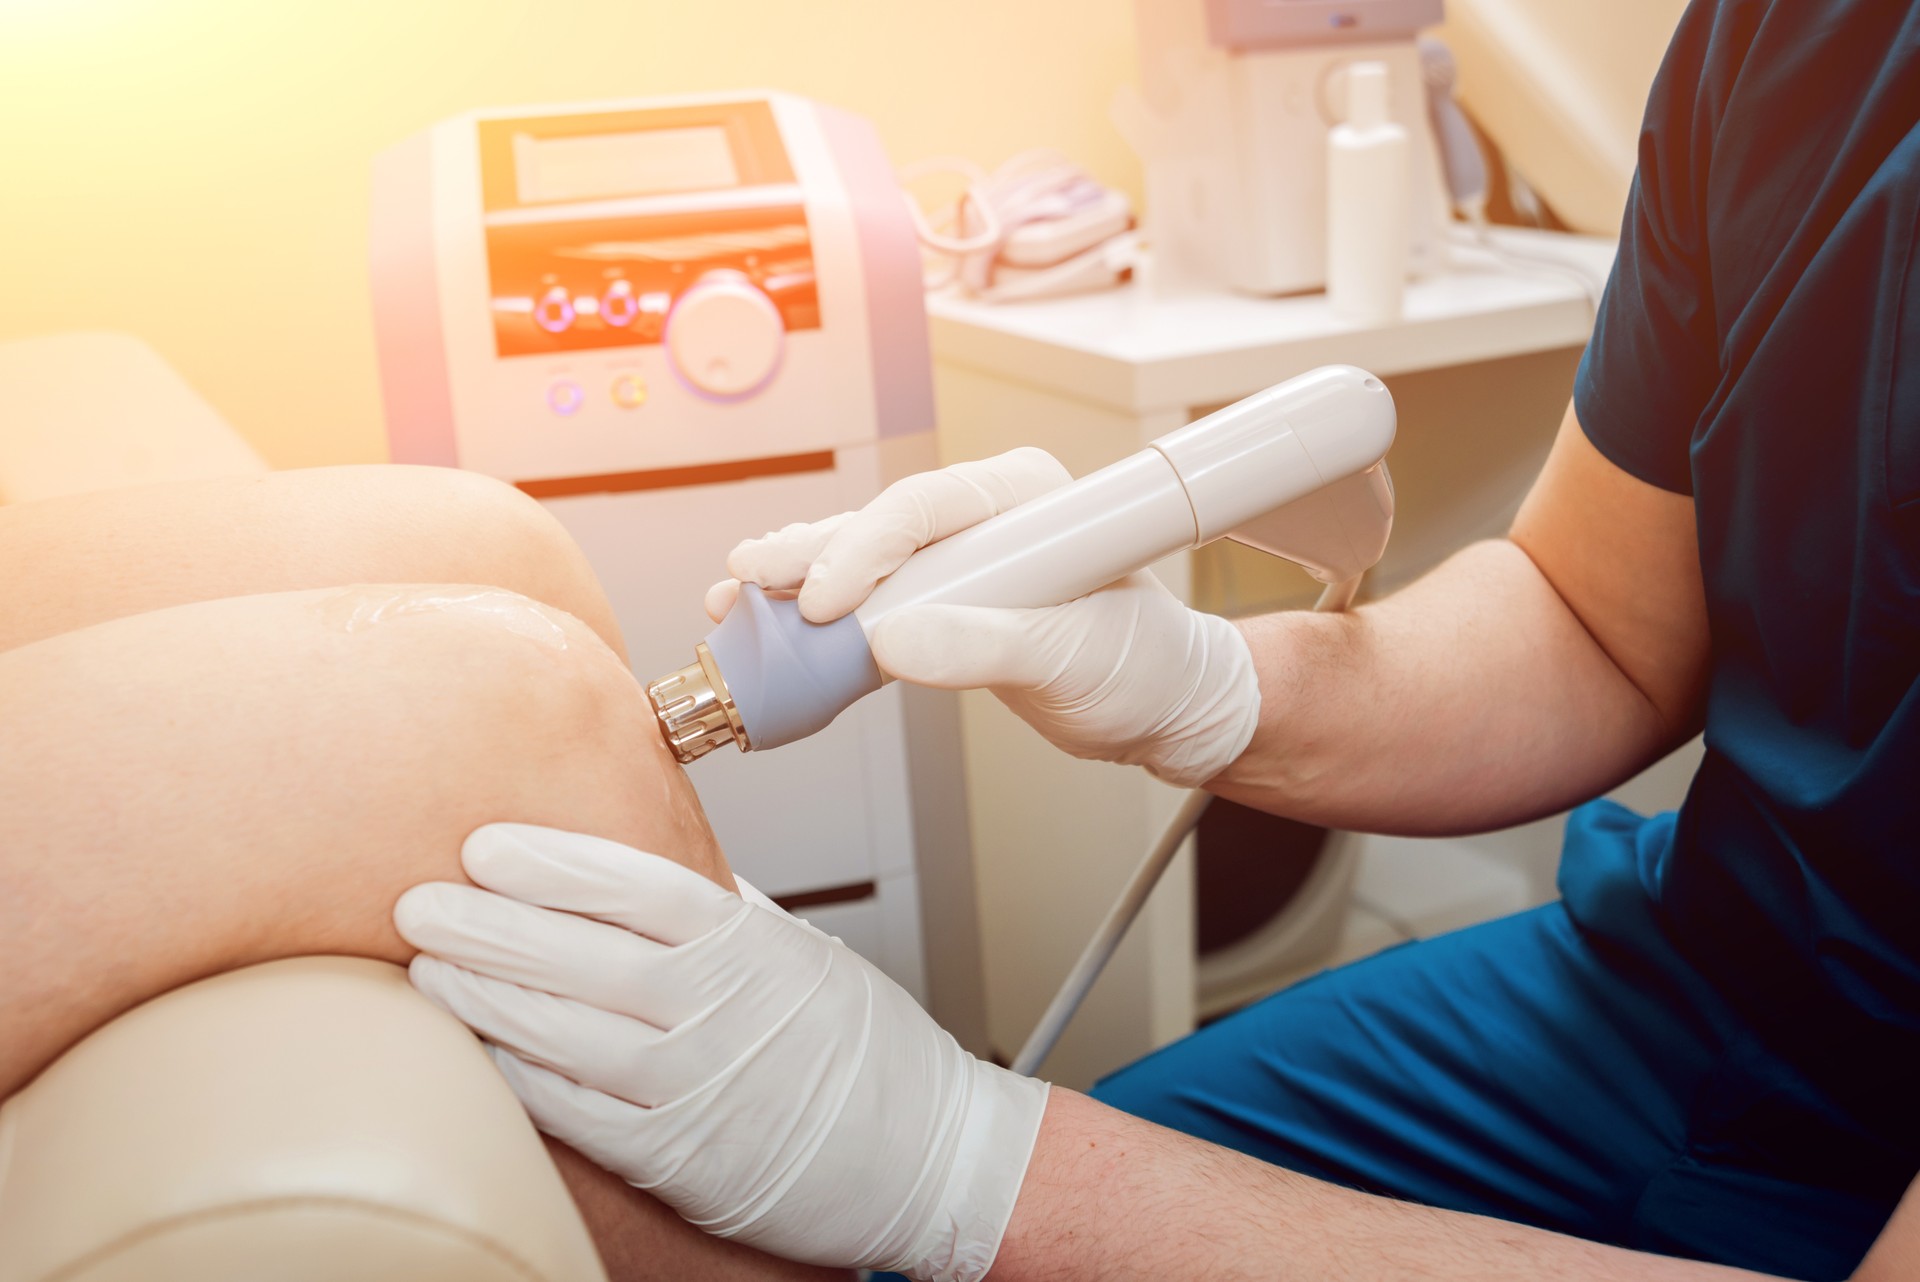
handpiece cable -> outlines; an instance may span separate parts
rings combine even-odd
[[[1197,826],[1214,796],[1197,788],[1186,796],[1172,819],[1130,877],[1012,1063],[1011,1071],[1031,1077],[1052,1051],[1184,841]],[[1317,612],[1342,612],[1350,607],[1365,575],[1358,575],[1326,586],[1312,608]]]

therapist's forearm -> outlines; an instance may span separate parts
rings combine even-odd
[[[1606,790],[1672,746],[1672,734],[1647,700],[1598,645],[1525,552],[1511,541],[1498,540],[1472,545],[1391,598],[1345,614],[1288,613],[1247,620],[1240,625],[1253,651],[1263,696],[1259,728],[1242,758],[1207,786],[1221,796],[1305,821],[1354,830],[1429,835],[1499,828],[1547,814]]]
[[[1726,1282],[1760,1276],[1718,1266],[1630,1252],[1492,1219],[1396,1202],[1316,1181],[1116,1112],[1085,1097],[1055,1087],[1015,1211],[990,1276],[997,1282],[1062,1282],[1190,1277],[1295,1282],[1414,1279],[1424,1282],[1538,1282],[1542,1278],[1584,1282]]]

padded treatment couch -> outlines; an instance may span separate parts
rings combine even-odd
[[[534,1128],[472,1034],[415,994],[397,966],[349,958],[299,958],[220,975],[156,998],[95,1031],[0,1107],[0,1282],[605,1282],[591,1238]]]

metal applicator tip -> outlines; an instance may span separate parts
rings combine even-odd
[[[667,742],[679,763],[688,764],[725,743],[737,743],[743,752],[751,747],[735,704],[705,642],[696,645],[696,662],[649,683],[645,688]]]

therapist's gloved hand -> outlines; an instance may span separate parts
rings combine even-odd
[[[671,861],[598,838],[524,825],[494,824],[474,831],[463,848],[464,867],[480,888],[444,883],[416,886],[399,899],[393,919],[407,941],[422,950],[409,969],[416,989],[479,1032],[538,1127],[662,1200],[700,1228],[799,1261],[903,1271],[917,1278],[974,1281],[987,1273],[1019,1192],[1046,1102],[1047,1086],[974,1059],[892,981],[841,943],[785,913],[744,883],[738,896]]]
[[[1078,757],[1141,765],[1168,782],[1192,788],[1216,776],[1245,751],[1259,718],[1260,692],[1251,654],[1240,631],[1224,619],[1187,608],[1146,570],[1072,603],[1042,610],[930,605],[897,611],[880,622],[871,638],[877,664],[892,677],[946,689],[990,688],[1010,709],[1060,748]],[[845,615],[918,549],[1070,481],[1067,470],[1043,450],[1028,448],[909,477],[889,487],[863,509],[810,524],[797,524],[735,547],[727,562],[732,578],[708,591],[707,610],[717,621],[730,609],[742,579],[772,590],[797,590],[802,615],[819,623]]]

